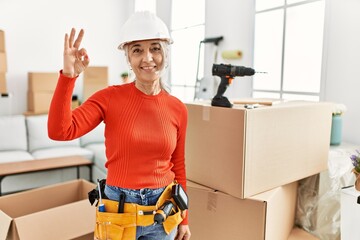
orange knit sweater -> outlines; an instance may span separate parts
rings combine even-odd
[[[187,109],[183,103],[163,90],[157,95],[147,95],[138,90],[133,83],[122,85],[111,86],[97,92],[93,95],[79,107],[71,111],[71,100],[76,78],[68,78],[60,73],[57,85],[50,107],[48,121],[48,133],[50,138],[56,140],[71,140],[80,137],[95,128],[103,120],[105,124],[105,141],[107,161],[105,165],[108,171],[106,181],[109,185],[132,189],[151,188],[158,188],[166,186],[175,179],[186,189],[185,159],[184,158],[187,121]]]

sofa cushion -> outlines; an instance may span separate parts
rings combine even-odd
[[[105,139],[104,135],[105,125],[102,121],[98,126],[91,131],[86,134],[80,138],[80,140],[81,146],[85,146],[89,144],[96,143],[104,143]]]
[[[1,116],[0,119],[0,151],[13,150],[22,150],[26,151],[28,146],[27,145],[27,135],[25,121],[25,117],[22,115],[13,115],[11,116]]]
[[[30,116],[26,117],[26,121],[28,132],[29,151],[32,153],[37,150],[57,147],[70,146],[80,147],[80,140],[78,139],[73,140],[69,141],[55,141],[49,138],[48,135],[47,124],[48,116],[46,115],[39,115],[37,116]]]
[[[36,150],[32,152],[32,156],[36,159],[52,158],[68,156],[78,155],[90,160],[93,160],[94,153],[91,151],[87,149],[79,147],[73,146],[62,146],[64,147],[60,147],[43,149]]]
[[[95,165],[99,168],[106,173],[107,171],[107,169],[105,167],[106,160],[105,145],[104,143],[100,143],[96,144],[90,144],[85,147],[94,153],[94,165]]]
[[[0,163],[13,162],[23,161],[28,160],[32,160],[34,159],[32,155],[26,151],[19,150],[15,150],[13,151],[0,151]]]

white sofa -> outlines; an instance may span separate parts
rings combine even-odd
[[[106,161],[104,139],[104,124],[102,123],[92,131],[80,138],[70,141],[54,141],[49,138],[47,132],[47,115],[28,116],[20,115],[13,115],[9,116],[0,116],[0,163],[22,161],[37,159],[40,161],[41,159],[75,155],[80,155],[94,162],[92,169],[92,181],[106,177],[106,170],[104,166]],[[2,182],[2,192],[4,193],[17,191],[65,181],[76,178],[76,168],[71,169],[54,170],[42,172],[22,174],[5,177]],[[89,171],[87,167],[82,167],[80,173],[81,178],[89,179]]]

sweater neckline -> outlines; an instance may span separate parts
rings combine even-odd
[[[136,94],[136,95],[144,98],[153,99],[159,98],[161,96],[166,92],[162,89],[161,90],[158,94],[154,95],[148,95],[143,92],[136,87],[135,85],[135,81],[131,83],[133,90]]]

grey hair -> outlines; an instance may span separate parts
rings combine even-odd
[[[168,71],[170,63],[170,46],[168,42],[169,41],[160,40],[159,42],[161,47],[163,58],[163,60],[161,68],[159,73],[160,79],[160,84],[161,88],[167,92],[170,92],[170,87],[167,81]],[[129,77],[130,81],[134,81],[136,76],[135,75],[131,67],[130,62],[128,51],[129,51],[129,44],[126,44],[123,48],[125,53],[126,61],[129,67]]]

